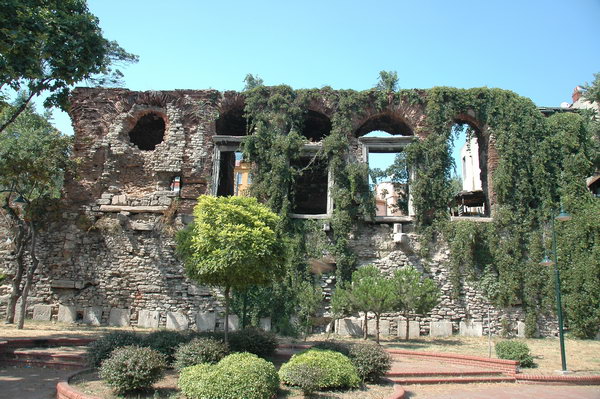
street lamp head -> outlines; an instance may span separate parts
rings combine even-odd
[[[546,255],[545,255],[543,260],[540,263],[540,265],[546,266],[550,266],[554,265],[554,261],[551,259]]]
[[[554,218],[558,221],[567,221],[572,219],[572,216],[567,212],[563,210],[562,209],[558,216],[557,216]]]

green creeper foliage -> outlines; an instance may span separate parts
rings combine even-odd
[[[149,388],[160,379],[166,366],[166,362],[164,356],[159,352],[149,348],[133,346],[127,346],[116,349],[109,358],[103,361],[99,371],[101,378],[118,393],[124,393]]]
[[[419,314],[424,314],[429,312],[439,303],[440,291],[434,281],[428,278],[424,278],[420,272],[413,268],[406,268],[395,271],[393,279],[393,284],[396,294],[396,308],[403,313],[406,320],[406,339],[408,339],[409,333],[409,317],[411,312]]]
[[[318,390],[340,388],[355,388],[359,386],[360,380],[355,367],[349,358],[340,353],[327,350],[311,349],[303,353],[294,355],[288,362],[281,366],[279,373],[282,382],[289,385],[298,385],[302,384],[304,380],[305,366],[318,369],[322,373],[322,377],[318,381]]]
[[[279,385],[279,379],[273,364],[248,353],[236,353],[226,357],[214,365],[203,364],[184,368],[180,374],[178,385],[185,397],[191,399],[237,399],[241,398],[254,399],[270,399],[274,397]]]

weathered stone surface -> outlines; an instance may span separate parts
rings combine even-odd
[[[51,320],[52,310],[52,306],[50,305],[46,305],[38,304],[33,307],[33,320],[45,321],[49,321]]]
[[[108,324],[111,326],[129,326],[130,322],[130,309],[111,308],[109,315]]]
[[[68,323],[72,323],[76,322],[77,316],[77,314],[76,307],[71,305],[59,305],[58,310],[57,322]]]
[[[271,331],[271,318],[269,317],[265,317],[267,318],[260,318],[259,323],[259,327],[265,331]]]
[[[196,326],[198,331],[214,331],[216,326],[216,312],[199,312],[196,316]]]
[[[391,324],[389,320],[387,320],[381,319],[379,325],[380,323],[380,336],[389,336],[391,333]],[[369,319],[367,324],[368,330],[367,328],[369,336],[370,335],[375,335],[376,333],[376,320],[374,319]]]
[[[101,205],[99,209],[102,212],[120,212],[124,211],[134,213],[160,213],[164,212],[167,208],[167,206],[131,206]]]
[[[54,288],[59,288],[70,289],[75,288],[75,281],[71,280],[61,279],[56,279],[51,282],[51,287]]]
[[[180,330],[184,330],[188,329],[189,320],[185,314],[178,312],[167,312],[167,316],[166,327],[167,329]]]
[[[362,321],[358,318],[345,318],[338,320],[338,325],[336,330],[338,335],[347,336],[363,336]]]
[[[159,324],[160,314],[158,311],[144,310],[140,310],[138,313],[138,327],[149,328],[158,328]]]
[[[525,338],[526,323],[519,321],[517,323],[517,337],[521,338]]]
[[[447,337],[452,335],[452,323],[449,321],[432,321],[430,327],[430,337]]]
[[[409,322],[409,330],[408,335],[409,333],[408,339],[418,339],[420,336],[420,327],[418,321],[413,320]],[[401,339],[406,339],[406,321],[398,319],[398,327],[397,336]]]
[[[459,335],[463,336],[474,337],[481,337],[483,334],[483,326],[482,322],[466,321],[461,321],[459,324]]]
[[[100,307],[89,307],[84,309],[84,311],[83,322],[87,324],[96,325],[100,325],[102,321],[102,317],[103,309]]]
[[[239,329],[239,317],[236,315],[229,315],[228,318],[228,325],[229,331],[235,331]]]
[[[149,223],[139,222],[132,222],[131,225],[132,230],[139,231],[151,231],[154,229],[154,225]]]

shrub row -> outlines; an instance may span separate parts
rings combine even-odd
[[[224,356],[223,351],[229,352],[248,352],[263,357],[271,356],[275,351],[278,342],[274,334],[255,328],[249,328],[229,333],[229,351],[213,342],[223,342],[224,338],[222,333],[212,333],[182,332],[166,330],[156,331],[145,336],[140,335],[130,332],[124,332],[118,331],[107,334],[90,344],[87,349],[87,356],[88,364],[92,367],[99,367],[104,359],[108,358],[112,351],[122,346],[134,345],[151,348],[165,355],[168,364],[172,364],[178,359],[181,368],[187,366],[193,357],[208,358],[212,362],[216,362]],[[195,343],[190,347],[185,347],[180,355],[176,355],[177,349],[197,338],[201,338],[204,340]],[[205,349],[201,349],[202,344],[206,344]],[[209,337],[212,341],[206,341]]]
[[[323,341],[313,346],[313,348],[335,351],[349,357],[352,362],[357,369],[358,374],[362,381],[376,381],[384,376],[391,367],[392,359],[390,355],[380,345],[372,343],[349,343],[334,341]]]

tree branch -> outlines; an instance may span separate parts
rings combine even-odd
[[[27,106],[33,97],[33,96],[37,94],[37,92],[36,91],[32,91],[28,97],[15,111],[8,120],[1,125],[0,126],[0,133],[2,133],[10,124],[14,122],[17,118],[27,107]]]

